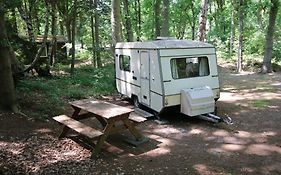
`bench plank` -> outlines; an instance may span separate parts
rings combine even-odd
[[[73,106],[81,109],[95,114],[101,116],[106,119],[114,118],[114,117],[119,115],[128,114],[134,110],[131,109],[126,107],[120,106],[110,103],[107,102],[90,99],[83,99],[85,100],[80,100],[71,102],[69,103]]]
[[[152,114],[146,111],[139,108],[135,108],[134,111],[136,113],[140,116],[147,118],[152,117],[155,115],[153,114]]]
[[[139,114],[135,112],[131,112],[129,116],[129,120],[139,123],[146,121],[147,119],[139,115]]]
[[[98,137],[104,134],[100,131],[90,127],[80,122],[65,115],[60,115],[52,118],[57,121],[63,124],[77,132],[86,136],[92,139]]]

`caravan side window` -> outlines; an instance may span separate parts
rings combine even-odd
[[[130,56],[124,55],[119,55],[119,60],[120,70],[126,71],[130,71]]]
[[[171,59],[171,67],[172,77],[175,79],[187,78],[196,77],[207,76],[210,74],[209,70],[209,66],[208,59],[205,55],[204,57],[195,57],[179,58],[175,58]]]

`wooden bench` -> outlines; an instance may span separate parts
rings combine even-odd
[[[133,112],[129,115],[129,120],[130,120],[136,123],[141,123],[147,120],[147,119],[143,117],[138,115],[137,113]]]
[[[146,121],[146,118],[139,116],[134,114],[129,117],[130,113],[134,110],[124,107],[113,104],[107,102],[90,99],[85,99],[72,102],[70,104],[74,110],[74,111],[71,117],[64,115],[53,117],[53,119],[64,125],[65,125],[59,137],[64,137],[70,129],[71,129],[81,134],[86,136],[91,139],[98,138],[97,143],[95,147],[92,152],[92,157],[97,157],[101,150],[102,145],[106,140],[109,135],[117,133],[123,130],[128,129],[133,136],[134,136],[134,140],[138,143],[143,143],[149,140],[141,134],[135,127],[136,124]],[[99,121],[103,128],[101,130],[97,130],[78,121],[90,117],[95,117]],[[120,123],[120,127],[116,125]],[[86,112],[82,114],[81,111]]]
[[[96,138],[104,134],[100,131],[90,127],[72,118],[65,115],[58,115],[60,116],[53,117],[53,119],[60,123],[77,132],[90,138],[91,139]]]

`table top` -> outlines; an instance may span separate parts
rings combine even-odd
[[[126,107],[119,106],[111,103],[92,99],[82,99],[84,100],[79,100],[71,102],[69,103],[73,106],[77,107],[81,109],[95,114],[105,118],[108,119],[121,115],[129,113],[133,111],[134,110]]]

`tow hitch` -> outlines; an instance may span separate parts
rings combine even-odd
[[[212,122],[217,123],[223,122],[229,125],[232,125],[233,123],[232,119],[229,117],[220,117],[210,113],[206,114],[200,115],[198,117],[201,119]]]

